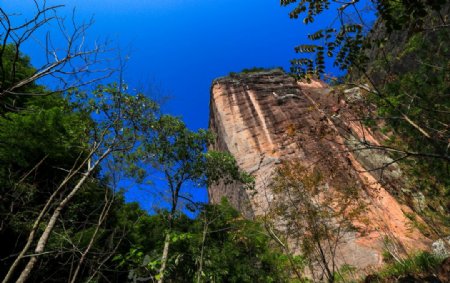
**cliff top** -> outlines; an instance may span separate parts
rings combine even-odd
[[[257,68],[245,69],[238,73],[236,72],[230,72],[229,75],[217,78],[213,81],[213,85],[219,82],[245,78],[254,78],[264,76],[277,76],[284,75],[288,76],[282,68],[278,67],[276,68]]]

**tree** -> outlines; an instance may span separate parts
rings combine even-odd
[[[292,72],[302,77],[309,75],[322,75],[325,71],[325,55],[334,58],[334,65],[346,70],[351,67],[362,68],[367,61],[366,50],[371,48],[376,42],[370,40],[370,33],[373,23],[365,17],[375,13],[379,16],[378,23],[384,26],[387,34],[402,30],[408,30],[412,33],[416,33],[426,28],[446,28],[448,24],[441,14],[441,19],[437,24],[426,27],[425,19],[432,13],[441,13],[445,7],[445,1],[441,0],[424,2],[419,0],[405,1],[370,1],[366,2],[358,0],[346,2],[331,0],[308,0],[304,1],[290,0],[280,0],[282,6],[296,6],[289,14],[291,19],[298,19],[301,14],[306,14],[303,19],[303,24],[312,24],[315,19],[330,9],[336,12],[328,23],[323,24],[324,27],[312,34],[308,35],[308,39],[319,44],[308,44],[300,45],[295,48],[297,53],[315,53],[315,59],[303,58],[292,61]]]
[[[276,246],[271,243],[271,239],[267,234],[261,222],[246,219],[224,199],[217,205],[208,205],[204,207],[196,221],[194,228],[197,233],[193,234],[191,252],[196,262],[196,275],[192,280],[198,283],[205,282],[287,282],[290,276],[287,257]]]
[[[413,147],[410,150],[387,146],[383,149],[393,152],[403,152],[404,158],[413,157],[436,158],[448,162],[450,158],[446,150],[448,143],[446,137],[448,121],[439,114],[448,110],[447,101],[435,101],[435,96],[445,95],[442,89],[428,89],[432,93],[419,95],[404,89],[397,95],[398,89],[392,93],[392,87],[386,89],[386,82],[397,81],[399,68],[394,66],[401,64],[408,66],[411,72],[420,76],[427,73],[419,69],[432,69],[443,81],[438,84],[444,86],[448,81],[441,71],[446,73],[448,54],[447,48],[437,50],[437,54],[430,51],[417,57],[409,45],[421,38],[426,41],[431,40],[439,46],[448,39],[448,19],[442,16],[448,8],[442,0],[426,2],[420,1],[372,1],[368,3],[379,17],[375,25],[368,23],[364,16],[371,14],[362,10],[362,2],[358,0],[344,3],[337,1],[314,1],[281,1],[282,5],[298,4],[290,14],[290,18],[298,18],[300,14],[305,13],[304,23],[308,24],[325,11],[329,9],[336,9],[337,24],[330,23],[327,27],[307,36],[309,40],[318,43],[299,45],[294,49],[299,53],[314,53],[315,59],[304,58],[293,60],[291,71],[303,78],[323,74],[325,70],[325,54],[334,60],[334,65],[344,70],[349,70],[352,76],[367,82],[369,86],[363,87],[371,96],[378,106],[389,109],[395,116],[394,121],[389,117],[380,117],[390,123],[400,121],[429,145],[429,151]],[[384,69],[382,73],[372,66],[383,63]],[[422,78],[424,87],[431,87],[428,78]],[[415,111],[411,111],[411,100],[417,104]],[[390,56],[404,57],[400,60],[389,60]],[[350,82],[349,84],[364,85],[360,82]],[[390,38],[396,41],[396,44],[389,43]],[[376,113],[363,114],[372,115],[378,120]],[[343,4],[338,7],[332,3]],[[402,72],[408,69],[402,67]],[[390,50],[383,47],[390,46]],[[396,99],[400,96],[401,100]]]
[[[1,37],[0,52],[0,125],[2,129],[0,136],[0,154],[1,214],[0,237],[5,242],[15,242],[16,246],[10,246],[1,252],[3,282],[11,280],[23,266],[24,259],[30,259],[19,280],[26,280],[38,259],[45,259],[39,271],[33,272],[36,278],[49,271],[45,266],[50,262],[56,264],[58,258],[70,259],[67,254],[76,254],[82,247],[87,234],[91,236],[72,277],[72,281],[76,279],[82,265],[93,246],[93,242],[101,233],[100,228],[106,221],[116,194],[107,184],[107,171],[99,166],[106,161],[124,165],[125,159],[117,160],[118,152],[135,150],[138,134],[150,128],[147,124],[157,116],[157,104],[140,94],[132,95],[123,93],[125,87],[122,82],[118,85],[100,86],[92,92],[83,92],[75,87],[84,87],[109,75],[112,70],[101,66],[104,46],[99,44],[91,48],[85,42],[85,33],[92,22],[77,25],[73,18],[69,29],[65,20],[56,14],[62,5],[47,7],[45,2],[36,2],[36,13],[31,20],[25,20],[21,23],[19,17],[0,8]],[[45,38],[44,65],[35,68],[30,65],[30,58],[21,53],[22,46],[32,37],[38,36],[44,27],[55,28],[59,33],[58,44],[54,45],[49,32]],[[51,78],[54,88],[50,90],[37,82],[45,78]],[[104,202],[104,211],[96,213],[97,206]],[[91,200],[79,198],[80,194],[90,196]],[[69,217],[63,212],[68,210],[72,212]],[[97,225],[91,225],[97,215]],[[72,271],[66,269],[62,273],[66,275]],[[115,231],[111,236],[111,240],[121,242],[113,237]],[[31,248],[35,253],[29,255]],[[66,46],[58,45],[64,42]]]
[[[105,164],[113,164],[132,174],[142,176],[143,169],[136,166],[141,162],[140,155],[146,153],[146,161],[162,169],[166,175],[172,195],[172,208],[168,216],[170,230],[177,211],[179,198],[186,198],[180,193],[183,183],[194,182],[202,185],[227,177],[244,181],[251,180],[248,176],[240,172],[231,156],[217,152],[203,153],[211,136],[205,131],[195,133],[188,130],[181,121],[169,116],[160,116],[157,104],[140,93],[132,94],[126,93],[126,88],[121,79],[119,84],[99,85],[89,92],[87,86],[109,75],[111,70],[102,66],[101,54],[107,51],[103,46],[85,47],[85,33],[91,23],[77,25],[72,18],[70,31],[66,27],[67,22],[56,14],[62,5],[48,6],[35,0],[36,13],[31,20],[13,21],[14,13],[7,12],[0,8],[1,37],[0,52],[0,101],[2,105],[0,122],[5,129],[0,136],[0,152],[5,162],[0,169],[2,189],[7,202],[2,202],[2,230],[6,226],[7,233],[24,234],[17,243],[21,246],[12,248],[3,282],[9,282],[17,278],[17,282],[24,282],[29,279],[38,261],[53,253],[63,255],[65,251],[48,251],[49,247],[72,245],[71,254],[79,255],[77,264],[72,261],[69,278],[72,283],[82,276],[82,270],[110,214],[116,196],[114,186],[110,186]],[[34,68],[30,65],[30,59],[21,53],[22,46],[33,36],[38,36],[43,27],[56,27],[66,46],[55,45],[49,32],[43,41],[45,64]],[[93,203],[86,200],[81,200],[80,196],[93,194],[98,200],[101,190],[104,194],[103,210],[95,213],[88,212]],[[99,263],[90,278],[97,276],[101,267],[109,261],[110,252]],[[54,89],[49,89],[38,84],[43,78],[50,78]],[[82,231],[73,231],[72,227],[66,228],[67,223],[75,224]],[[166,240],[164,260],[166,264],[169,244]],[[77,212],[70,216],[64,214],[66,210]],[[160,272],[162,282],[165,267]],[[18,136],[17,129],[25,130]],[[24,209],[21,219],[17,216]],[[14,223],[21,227],[10,227]]]
[[[230,181],[237,180],[247,184],[252,183],[252,178],[245,173],[240,171],[234,159],[230,154],[212,151],[205,152],[208,145],[213,139],[212,134],[204,130],[200,130],[197,132],[190,131],[183,122],[177,118],[165,115],[161,117],[155,125],[154,132],[154,136],[150,136],[148,140],[151,142],[145,142],[146,152],[146,156],[145,161],[164,175],[170,195],[170,202],[167,228],[161,260],[161,266],[158,277],[158,282],[163,282],[168,258],[173,222],[176,216],[180,199],[195,205],[188,197],[182,194],[183,186],[189,183],[199,186],[207,185],[224,180],[225,182]]]
[[[86,32],[92,24],[92,20],[80,24],[76,23],[74,12],[69,22],[57,14],[65,5],[54,5],[48,6],[46,1],[34,1],[35,13],[28,19],[18,19],[17,14],[0,9],[0,101],[3,110],[20,108],[24,96],[38,96],[64,92],[72,88],[86,86],[110,76],[115,70],[108,67],[104,64],[109,60],[104,55],[110,51],[106,47],[107,43],[96,43],[91,46],[85,42]],[[28,68],[30,59],[21,53],[23,45],[31,40],[35,36],[40,39],[38,45],[42,46],[42,59],[46,59],[42,65]],[[37,86],[36,82],[45,78],[51,79],[54,89],[50,90]],[[47,32],[43,31],[47,28]]]
[[[284,249],[289,252],[297,248],[307,261],[313,278],[322,272],[329,282],[334,282],[338,271],[336,259],[339,246],[345,234],[355,230],[352,221],[357,220],[364,208],[358,199],[358,189],[350,187],[344,187],[330,188],[322,179],[320,172],[303,167],[301,161],[295,160],[284,163],[278,168],[272,183],[270,187],[274,195],[274,199],[265,218],[268,228],[277,239],[282,246],[291,247]]]
[[[141,94],[131,95],[123,93],[123,85],[112,85],[108,86],[98,86],[89,99],[86,93],[78,92],[73,94],[80,99],[75,108],[84,113],[95,113],[99,116],[95,123],[91,123],[92,128],[87,129],[88,138],[86,147],[80,153],[79,157],[71,167],[62,169],[68,173],[56,187],[35,219],[25,245],[11,266],[3,282],[8,282],[12,277],[19,263],[23,258],[33,243],[39,232],[39,226],[45,226],[39,237],[34,250],[34,255],[30,256],[27,264],[16,281],[23,282],[28,278],[38,259],[38,256],[44,252],[50,236],[62,212],[78,192],[84,188],[85,184],[99,168],[103,161],[116,155],[123,158],[123,153],[130,155],[137,150],[136,144],[140,139],[141,135],[145,135],[151,129],[151,125],[156,118],[157,104]],[[45,217],[48,213],[51,217],[45,222]]]
[[[171,249],[164,278],[165,282],[288,282],[290,274],[286,270],[287,259],[277,248],[270,243],[270,238],[265,232],[262,224],[256,221],[245,219],[224,198],[219,205],[204,205],[199,208],[199,215],[193,220],[180,213],[173,223],[170,249]],[[160,258],[156,251],[164,246],[164,232],[159,228],[167,224],[167,215],[162,213],[148,217],[147,236],[138,246],[133,247],[125,254],[115,257],[121,266],[126,266],[130,271],[130,279],[139,282],[151,282],[159,272]]]

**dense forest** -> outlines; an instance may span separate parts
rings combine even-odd
[[[31,20],[15,23],[10,13],[0,8],[0,276],[3,282],[307,282],[308,254],[287,252],[282,242],[262,219],[246,219],[224,199],[220,204],[207,204],[196,201],[183,192],[188,187],[204,187],[212,184],[239,182],[245,190],[252,190],[253,177],[239,168],[233,156],[225,152],[207,150],[216,137],[207,130],[192,131],[181,118],[163,113],[157,99],[127,86],[122,77],[125,70],[119,57],[115,68],[104,68],[109,51],[105,46],[84,44],[84,37],[92,23],[77,25],[65,36],[65,49],[52,49],[53,43],[48,39],[42,66],[33,66],[29,57],[21,51],[23,46],[48,23],[64,31],[64,18],[58,16],[59,6],[47,6],[36,1],[36,13]],[[378,18],[374,26],[366,26],[344,13],[353,7],[358,15],[360,1],[280,1],[283,6],[292,7],[291,18],[302,18],[305,24],[311,24],[321,12],[336,8],[339,21],[332,26],[325,25],[307,37],[310,43],[297,46],[295,51],[312,56],[292,60],[291,75],[300,80],[323,79],[340,91],[346,86],[363,86],[366,90],[366,107],[359,114],[364,116],[364,124],[389,137],[383,145],[363,144],[387,151],[407,175],[407,186],[397,197],[409,205],[419,192],[426,200],[423,210],[414,210],[429,223],[433,238],[445,237],[450,232],[450,179],[449,175],[450,119],[450,38],[449,5],[442,1],[368,1]],[[386,268],[371,272],[366,282],[396,282],[397,278],[434,275],[445,258],[424,252],[401,260],[386,255]],[[151,214],[136,203],[125,202],[124,192],[129,184],[154,183],[155,174],[162,179],[169,194],[169,203]],[[354,270],[348,266],[323,277],[327,282],[363,280],[367,273],[356,279]],[[345,77],[326,76],[326,65],[330,62],[345,71]],[[276,180],[279,191],[290,185],[289,174],[281,170]],[[303,235],[317,240],[322,235],[312,232]],[[317,215],[325,217],[323,210],[314,210]]]

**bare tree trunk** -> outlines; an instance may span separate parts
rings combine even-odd
[[[28,237],[25,245],[10,267],[7,274],[2,281],[2,283],[6,283],[10,281],[13,275],[15,270],[20,262],[28,251],[34,239],[37,230],[44,216],[56,197],[64,187],[72,178],[72,177],[76,175],[86,163],[92,155],[96,149],[94,149],[84,161],[76,168],[71,169],[66,177],[52,194],[49,198],[34,222]]]
[[[75,187],[69,195],[62,201],[60,203],[53,213],[44,231],[39,240],[35,249],[35,255],[32,256],[20,275],[16,283],[22,283],[26,281],[35,264],[37,261],[37,255],[43,252],[47,243],[51,233],[54,228],[59,217],[63,209],[66,205],[78,191],[87,179],[89,174],[85,174],[79,181]]]
[[[326,256],[322,246],[320,240],[317,240],[316,244],[319,251],[319,256],[321,261],[322,261],[325,271],[327,275],[328,281],[329,283],[333,283],[334,281],[334,275],[329,268]]]
[[[37,261],[37,256],[43,252],[44,252],[47,243],[51,233],[52,232],[61,213],[64,208],[81,188],[84,183],[90,175],[103,159],[111,152],[111,148],[107,149],[87,172],[83,174],[83,176],[78,182],[71,192],[59,203],[57,207],[54,211],[44,231],[38,241],[37,245],[35,249],[35,253],[30,259],[20,275],[16,283],[21,283],[25,282],[28,278]]]
[[[158,283],[163,283],[164,279],[164,273],[166,268],[168,257],[170,242],[170,233],[169,230],[166,234],[164,243],[164,247],[162,256],[161,261],[161,267],[159,272],[159,276]]]
[[[287,256],[292,269],[295,274],[300,281],[302,281],[303,277],[299,270],[297,268],[293,258],[292,259],[292,254],[288,247],[285,245],[275,233],[268,222],[265,222],[265,227],[268,232],[269,232],[269,236],[282,248],[284,252]]]
[[[197,278],[197,283],[200,283],[201,281],[202,274],[203,270],[203,264],[204,248],[206,239],[206,235],[208,230],[208,223],[206,220],[205,223],[202,235],[202,242],[200,258],[199,268]]]
[[[174,219],[176,211],[179,198],[179,192],[181,188],[182,182],[180,182],[175,185],[172,178],[166,169],[165,174],[169,183],[170,188],[172,195],[172,205],[169,217],[169,223],[167,232],[166,232],[162,257],[161,260],[161,267],[158,276],[158,283],[164,283],[164,274],[166,269],[170,244],[170,235],[173,227]]]

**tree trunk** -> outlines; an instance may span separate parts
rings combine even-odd
[[[163,252],[161,260],[161,267],[159,272],[159,276],[158,283],[163,283],[164,279],[164,273],[166,268],[168,257],[170,242],[170,232],[167,232],[165,236],[165,239]]]
[[[37,256],[43,252],[50,236],[63,209],[66,205],[78,191],[84,183],[88,177],[88,174],[85,174],[79,181],[70,194],[63,199],[53,213],[46,227],[39,240],[35,249],[35,253],[30,259],[20,275],[16,283],[24,283],[28,278],[37,261]]]
[[[265,226],[266,230],[269,232],[269,236],[282,248],[284,252],[287,256],[292,269],[295,274],[300,281],[302,281],[303,277],[299,270],[298,270],[294,260],[291,252],[287,246],[283,243],[275,233],[267,222],[266,221]]]
[[[200,283],[201,281],[202,272],[203,266],[204,246],[206,238],[206,236],[208,228],[208,224],[205,220],[205,225],[203,231],[202,238],[202,242],[200,260],[198,274],[197,279],[197,283]]]
[[[170,235],[173,227],[174,219],[178,202],[179,192],[181,188],[182,182],[177,183],[175,187],[171,177],[169,173],[166,169],[165,174],[169,183],[170,188],[172,193],[172,205],[171,210],[169,216],[169,222],[168,229],[166,233],[165,238],[163,252],[161,260],[161,267],[158,276],[158,283],[164,283],[164,273],[166,269],[170,244]]]
[[[46,245],[51,234],[62,211],[75,195],[81,188],[84,183],[88,178],[93,171],[100,163],[112,150],[111,148],[107,149],[87,172],[83,174],[83,176],[78,182],[71,192],[62,200],[54,211],[44,231],[38,241],[37,245],[35,249],[35,253],[30,259],[20,275],[16,283],[24,283],[28,278],[37,261],[37,256],[43,252],[44,252]]]
[[[43,208],[42,208],[40,213],[34,222],[28,237],[25,245],[10,267],[7,274],[2,281],[2,283],[6,283],[10,281],[13,275],[15,270],[24,256],[28,251],[34,239],[37,230],[39,226],[47,211],[53,202],[53,201],[63,188],[72,178],[77,173],[78,173],[92,155],[94,150],[90,152],[90,153],[87,159],[86,159],[76,168],[72,168],[64,180],[60,184],[47,201]]]

